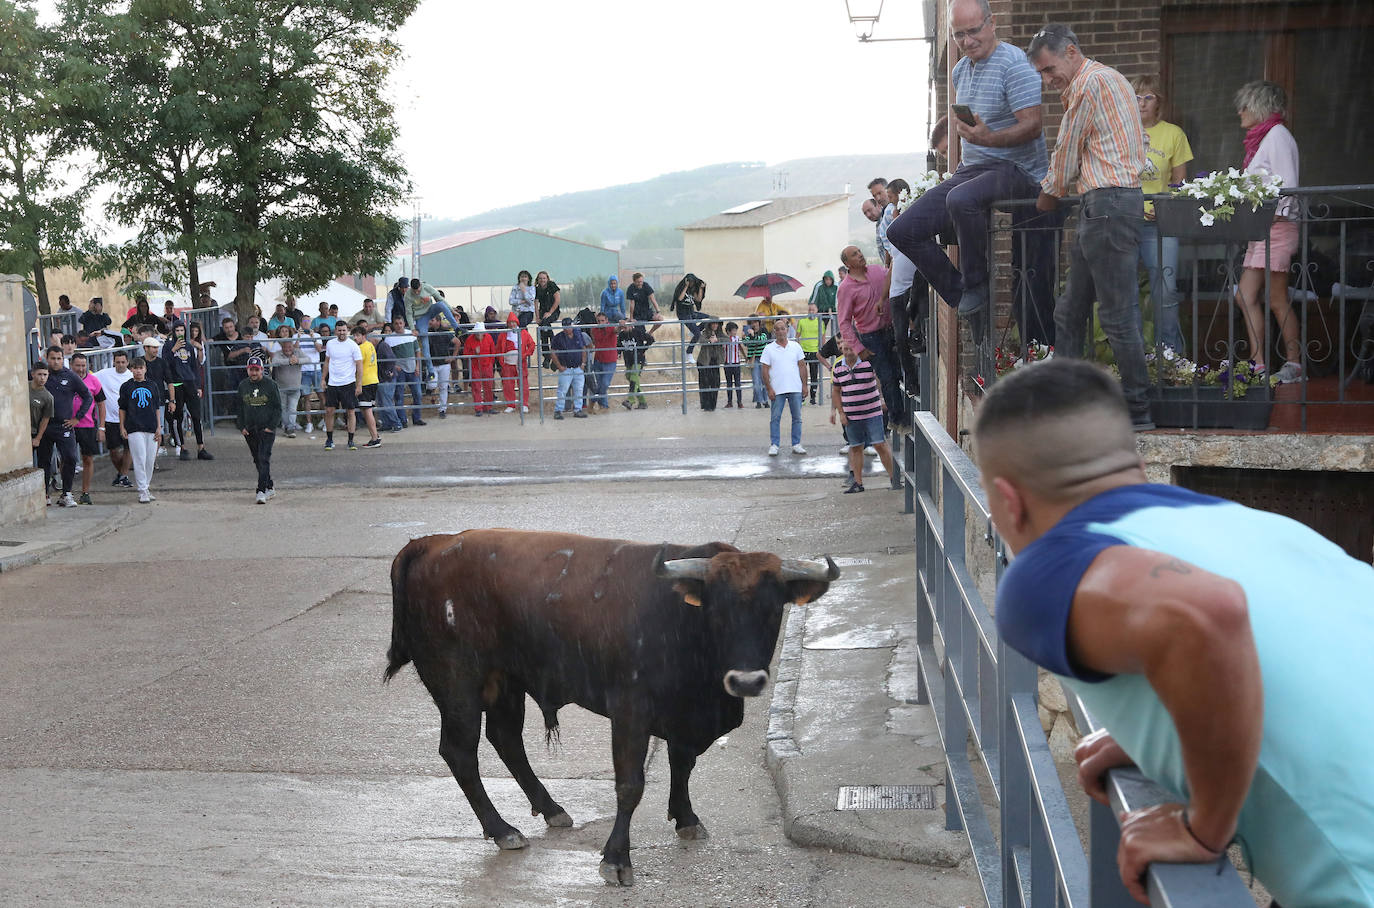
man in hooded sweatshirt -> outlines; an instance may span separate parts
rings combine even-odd
[[[495,411],[492,405],[494,398],[495,346],[491,333],[487,331],[485,322],[476,322],[463,341],[463,353],[468,359],[471,369],[470,387],[472,391],[475,416],[489,415]]]
[[[600,294],[600,312],[607,316],[608,323],[615,325],[626,317],[625,300],[625,292],[619,288],[618,279],[614,274],[608,278],[607,287]]]

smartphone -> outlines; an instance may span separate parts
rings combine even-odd
[[[957,117],[966,124],[973,127],[976,123],[974,115],[969,106],[960,104],[953,104],[951,108],[956,117]]]

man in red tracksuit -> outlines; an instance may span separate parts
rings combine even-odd
[[[502,374],[502,385],[503,397],[507,405],[505,413],[514,412],[518,404],[524,412],[528,412],[529,387],[528,372],[528,357],[536,353],[536,345],[532,337],[519,324],[517,315],[513,313],[507,318],[507,330],[497,335],[496,350]],[[517,403],[517,369],[519,385],[524,398]]]
[[[486,332],[484,323],[476,322],[463,343],[463,355],[468,357],[471,371],[470,385],[472,390],[475,416],[493,413],[494,389],[494,375],[496,346],[490,333]]]

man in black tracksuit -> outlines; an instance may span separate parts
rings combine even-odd
[[[62,347],[52,346],[46,352],[49,375],[45,387],[53,399],[53,416],[49,421],[38,449],[38,463],[49,465],[55,448],[58,453],[62,486],[59,504],[64,507],[76,505],[72,490],[76,464],[79,453],[75,433],[75,424],[94,408],[94,397],[82,379],[63,365]],[[80,408],[73,406],[77,397],[81,400]]]
[[[179,459],[184,461],[191,460],[181,425],[182,415],[189,416],[198,449],[197,457],[201,460],[214,460],[205,449],[201,421],[201,361],[196,349],[187,341],[187,329],[183,320],[173,323],[173,335],[163,345],[160,355],[155,362],[165,363],[168,427],[173,446],[180,448]]]
[[[261,356],[253,356],[247,361],[248,378],[240,382],[236,394],[238,403],[236,423],[246,440],[258,471],[256,503],[263,504],[275,495],[270,469],[270,461],[276,428],[282,424],[282,404],[279,390],[275,382],[264,376],[265,364]]]

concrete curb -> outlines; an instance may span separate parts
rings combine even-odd
[[[40,563],[56,555],[82,547],[98,540],[131,523],[137,522],[134,516],[136,512],[132,506],[119,505],[113,506],[106,505],[101,507],[109,508],[111,512],[81,528],[73,528],[71,534],[62,539],[38,541],[32,548],[6,556],[0,548],[0,574]],[[4,535],[14,538],[26,536],[45,535],[53,531],[53,523],[45,522],[17,526],[1,530]]]
[[[890,835],[863,820],[853,812],[834,809],[806,812],[799,806],[803,801],[816,802],[816,797],[802,798],[803,789],[815,796],[817,783],[831,788],[831,779],[817,780],[808,779],[806,755],[795,739],[796,697],[802,674],[807,611],[806,606],[793,606],[786,622],[771,703],[765,749],[765,761],[779,796],[785,835],[798,844],[940,868],[957,868],[969,853],[964,840],[943,830],[943,810],[935,815],[940,817],[918,827],[892,828]]]

